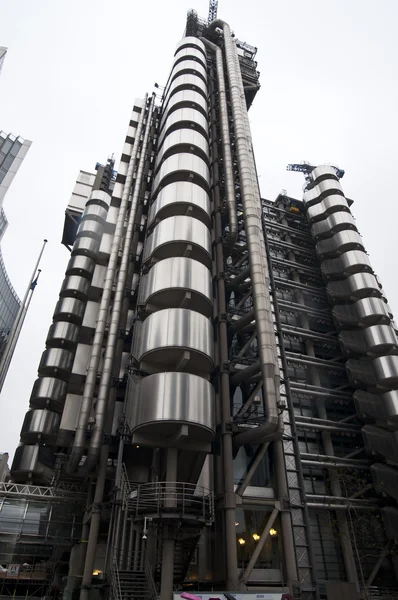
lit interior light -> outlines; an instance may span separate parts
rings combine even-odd
[[[260,536],[256,533],[255,532],[252,536],[255,541],[258,541],[260,538]]]
[[[239,522],[235,522],[235,526],[238,526],[239,524]]]
[[[238,541],[238,542],[240,545],[244,545],[246,542],[243,538],[239,538]]]
[[[270,533],[271,536],[276,536],[277,534],[277,530],[276,530],[273,528],[271,528],[269,533]]]
[[[102,572],[101,570],[97,569],[96,568],[93,572],[93,575],[96,576],[100,575]]]
[[[140,446],[138,445],[136,445],[136,448],[140,448]]]

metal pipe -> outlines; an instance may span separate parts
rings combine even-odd
[[[257,544],[255,549],[245,570],[239,579],[243,582],[246,582],[249,578],[251,574],[263,547],[265,542],[274,523],[279,513],[279,509],[275,507],[270,516]]]
[[[346,504],[339,504],[341,505],[336,504],[318,503],[312,503],[310,502],[306,504],[309,508],[317,510],[317,509],[334,510],[343,511],[352,509],[353,507]],[[354,507],[357,511],[359,509],[362,510],[379,510],[379,507],[374,505],[359,505]]]
[[[331,463],[336,460],[336,457],[333,455],[320,455],[312,453],[301,453],[302,460],[303,459],[315,461],[319,460],[323,462],[331,461]],[[365,459],[355,460],[351,459],[347,459],[343,457],[337,457],[337,459],[340,463],[354,467],[358,465],[368,466],[371,463]]]
[[[255,397],[261,388],[262,384],[260,380],[255,386],[250,393],[249,397],[245,403],[238,411],[234,416],[234,422],[242,416],[243,419],[245,413],[250,407],[252,404]]]
[[[216,69],[217,73],[220,122],[221,138],[223,153],[223,166],[225,178],[225,193],[228,210],[229,224],[229,235],[227,241],[227,247],[231,249],[237,240],[238,227],[233,167],[231,148],[231,143],[229,130],[228,115],[223,59],[221,49],[217,46],[204,38],[201,38],[204,44],[215,53],[216,59]]]
[[[84,451],[87,425],[89,420],[96,383],[99,364],[102,352],[102,347],[107,321],[112,291],[123,233],[125,220],[137,157],[140,140],[145,117],[148,94],[146,93],[137,129],[135,141],[128,167],[115,229],[108,266],[106,272],[103,292],[99,309],[93,343],[89,360],[78,422],[71,454],[66,469],[68,474],[72,474],[78,466]]]
[[[232,385],[238,385],[240,381],[245,380],[256,374],[260,372],[261,367],[258,361],[253,364],[243,369],[237,370],[231,377],[231,381]]]
[[[246,474],[243,481],[238,486],[235,493],[240,496],[243,496],[244,492],[251,481],[253,476],[261,462],[268,448],[270,442],[266,442],[261,445],[257,452],[254,460],[252,464]]]
[[[306,498],[315,501],[321,501],[324,503],[331,503],[334,501],[345,502],[352,507],[363,504],[368,503],[375,504],[379,503],[377,499],[357,499],[353,501],[353,497],[336,496],[332,495],[332,496],[327,495],[311,494],[306,494]]]
[[[210,79],[210,98],[211,136],[213,147],[212,179],[214,183],[213,192],[214,209],[213,226],[215,246],[215,263],[217,304],[218,344],[220,372],[219,376],[220,400],[220,408],[221,418],[219,424],[221,431],[221,446],[223,493],[223,508],[225,539],[225,545],[226,585],[227,589],[236,589],[238,584],[237,579],[237,559],[236,536],[236,499],[234,491],[233,470],[233,449],[231,419],[231,395],[229,371],[227,366],[229,350],[228,346],[227,323],[225,316],[227,312],[226,295],[224,274],[225,270],[222,237],[221,201],[220,197],[217,137],[215,101],[213,80]]]
[[[31,276],[12,328],[8,338],[4,352],[0,362],[0,394],[3,387],[8,371],[19,337],[33,293],[35,287],[34,282],[39,278],[38,268],[48,239],[43,239],[43,244],[38,257]],[[29,294],[30,292],[30,297],[27,304]]]
[[[150,130],[155,100],[154,94],[148,110],[146,126],[131,204],[127,227],[124,241],[122,257],[117,279],[116,291],[114,299],[108,336],[106,344],[104,360],[98,391],[98,396],[95,408],[95,422],[84,468],[86,472],[90,472],[96,465],[103,439],[107,408],[116,344],[119,333],[119,326],[123,300],[126,284],[126,279],[130,258],[130,251],[143,175]]]
[[[247,266],[238,273],[238,275],[229,281],[226,287],[227,291],[230,292],[237,288],[243,282],[250,277],[250,268],[251,267]]]
[[[238,331],[250,324],[254,321],[255,317],[255,314],[253,309],[246,314],[240,318],[236,320],[233,320],[230,325],[230,334],[233,334]]]
[[[337,460],[334,462],[310,461],[312,460],[302,459],[301,461],[303,465],[305,465],[311,468],[325,468],[329,469],[334,468],[344,468],[362,470],[369,470],[369,465],[365,465],[361,464],[357,465],[351,465]]]
[[[264,400],[266,407],[266,421],[263,425],[237,435],[234,440],[237,445],[261,443],[273,439],[279,432],[278,396],[279,388],[279,374],[271,305],[269,293],[269,273],[262,226],[262,213],[261,200],[256,176],[251,137],[246,105],[243,105],[245,96],[238,60],[236,47],[232,40],[230,26],[223,21],[217,20],[212,23],[212,28],[219,27],[223,30],[226,64],[229,83],[230,99],[234,124],[235,140],[239,171],[243,212],[249,257],[253,300],[257,325],[257,337],[264,392]]]

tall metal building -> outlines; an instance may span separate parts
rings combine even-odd
[[[328,598],[397,598],[395,541],[398,537],[397,487],[398,343],[390,309],[369,260],[339,180],[342,172],[331,166],[309,167],[303,201],[280,195],[274,203],[260,197],[247,111],[259,87],[255,48],[236,39],[227,23],[217,20],[208,25],[189,12],[185,37],[178,43],[160,104],[154,95],[135,101],[115,182],[111,160],[95,174],[80,172],[66,215],[63,242],[72,252],[69,260],[11,470],[11,482],[0,484],[0,594],[12,596],[170,600],[184,591],[206,599],[222,597],[222,591],[239,594],[239,598],[322,600]]]
[[[31,145],[31,142],[20,137],[0,131],[0,241],[1,241],[8,226],[8,222],[3,209],[4,198]],[[0,360],[6,346],[9,334],[12,329],[20,307],[20,301],[14,289],[8,276],[0,247]],[[2,60],[0,55],[0,66]]]

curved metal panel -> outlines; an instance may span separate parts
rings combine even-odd
[[[83,236],[84,237],[77,238],[74,243],[72,251],[72,256],[77,254],[89,256],[95,260],[98,255],[100,245],[100,241],[99,239]]]
[[[138,304],[146,304],[146,311],[151,312],[159,309],[184,307],[199,312],[207,317],[211,316],[213,303],[212,280],[210,270],[202,264],[189,258],[179,257],[174,257],[160,261],[152,267],[148,275],[141,278],[138,297]]]
[[[134,332],[133,343],[133,354],[144,370],[150,373],[154,373],[172,370],[197,374],[208,374],[214,369],[213,352],[213,330],[210,321],[202,315],[194,311],[180,308],[171,308],[153,313],[147,317],[143,323],[139,323]]]
[[[91,279],[94,272],[95,266],[95,261],[91,258],[87,256],[81,255],[75,255],[71,257],[71,258],[67,266],[66,273],[68,275],[76,275],[84,277]]]
[[[194,73],[198,73],[204,81],[207,81],[207,72],[205,67],[200,63],[194,60],[187,59],[180,62],[173,67],[170,76],[170,81],[174,79],[179,73],[183,72]]]
[[[339,327],[356,327],[354,326],[366,327],[378,324],[384,324],[388,325],[390,322],[390,318],[388,310],[388,305],[380,298],[373,297],[369,298],[364,298],[350,305],[338,305],[333,308],[333,316]]]
[[[77,344],[80,328],[78,325],[69,322],[55,321],[50,327],[46,341],[46,345],[50,347],[68,348],[71,349]]]
[[[208,107],[207,100],[198,92],[191,90],[181,90],[172,95],[169,100],[164,106],[161,120],[160,129],[162,128],[167,117],[173,110],[177,106],[191,108],[198,110],[207,116]]]
[[[392,390],[398,387],[398,355],[390,355],[374,358],[376,359],[361,359],[363,360],[350,359],[346,362],[346,366],[349,377],[351,381],[354,385],[363,386],[385,390]]]
[[[339,340],[344,352],[347,354],[353,353],[360,354],[365,354],[369,356],[375,356],[383,354],[396,353],[398,350],[398,340],[394,331],[390,325],[374,325],[361,330],[351,331],[344,331],[339,334]]]
[[[343,278],[355,273],[366,272],[371,273],[372,270],[368,256],[363,252],[354,250],[343,253],[339,258],[326,260],[321,265],[321,270],[325,278]]]
[[[21,430],[21,441],[28,444],[33,444],[40,440],[47,443],[55,443],[61,418],[59,414],[46,409],[32,409],[27,412]]]
[[[109,207],[111,202],[111,196],[107,193],[101,190],[93,190],[90,195],[88,201],[89,202],[101,202],[105,204]]]
[[[189,180],[202,186],[209,190],[210,182],[210,177],[209,168],[206,162],[201,158],[193,154],[183,153],[179,153],[170,156],[163,162],[154,180],[153,187],[153,195],[156,195],[157,190],[164,180],[173,181]]]
[[[38,370],[40,375],[45,375],[56,376],[62,379],[68,379],[73,363],[74,357],[74,353],[65,349],[49,348],[44,351],[42,355]]]
[[[186,36],[180,40],[176,47],[175,54],[182,48],[188,45],[197,47],[198,48],[203,52],[204,56],[206,56],[206,51],[205,47],[203,43],[199,38],[192,36]]]
[[[317,167],[310,173],[315,183],[318,179],[322,178],[326,179],[327,178],[336,179],[337,181],[336,169],[332,167],[329,165],[321,165]]]
[[[364,416],[370,418],[375,421],[382,423],[384,427],[394,431],[398,430],[398,390],[393,390],[380,395],[373,394],[362,390],[358,390],[353,395],[357,411],[360,416]]]
[[[170,83],[167,94],[165,97],[165,102],[167,103],[169,99],[176,90],[181,89],[194,89],[199,88],[204,96],[207,97],[207,85],[201,78],[194,74],[181,74],[177,77]]]
[[[338,180],[331,179],[327,179],[318,182],[312,189],[304,191],[303,200],[304,204],[308,207],[318,202],[322,199],[330,195],[344,195],[340,184]]]
[[[180,48],[176,51],[174,60],[172,65],[175,65],[177,61],[187,59],[194,60],[198,60],[206,69],[206,58],[204,55],[202,50],[194,48],[192,46],[184,47]]]
[[[376,492],[379,494],[386,494],[398,501],[398,470],[385,464],[379,463],[371,466],[371,472]]]
[[[187,128],[196,129],[201,132],[208,138],[208,120],[198,111],[191,108],[180,108],[169,115],[166,121],[158,140],[158,148],[162,145],[165,137],[170,132],[177,129]]]
[[[80,325],[83,321],[86,303],[83,301],[76,298],[61,298],[57,303],[53,317],[53,320],[65,321],[69,321],[76,324]]]
[[[78,298],[82,300],[86,300],[88,296],[90,288],[90,282],[84,277],[82,277],[75,275],[65,277],[60,293],[60,297],[74,297]]]
[[[316,249],[317,253],[321,258],[328,256],[332,257],[341,255],[343,253],[352,250],[359,250],[364,251],[364,248],[361,236],[355,231],[346,230],[336,233],[333,237],[322,240],[316,244]]]
[[[174,147],[174,154],[176,149],[179,145],[181,148],[180,152],[190,152],[200,154],[202,158],[206,157],[208,160],[209,154],[209,145],[207,139],[201,132],[186,128],[182,128],[171,132],[166,136],[162,145],[158,150],[155,165],[155,172],[162,161],[165,153],[171,152]]]
[[[372,425],[365,425],[361,431],[365,444],[365,448],[368,453],[376,453],[386,458],[391,462],[398,463],[398,432],[393,432],[387,431],[379,427]]]
[[[144,247],[143,258],[143,262],[156,261],[173,256],[184,256],[192,258],[199,261],[209,268],[211,267],[211,237],[209,229],[201,222],[196,219],[185,216],[175,216],[163,220],[155,227],[152,233],[148,238]]]
[[[83,218],[91,218],[99,221],[105,223],[107,218],[108,210],[104,206],[92,203],[86,204],[82,219]]]
[[[380,289],[375,276],[369,273],[358,273],[348,277],[343,281],[331,282],[327,284],[327,292],[332,304],[336,301],[349,300],[355,300],[371,296],[381,297],[382,293]]]
[[[210,442],[213,438],[215,427],[215,396],[213,386],[205,379],[189,373],[164,372],[145,377],[129,389],[129,395],[127,401],[127,419],[132,431],[139,431],[153,435],[170,437],[174,435],[182,424],[189,424],[189,438],[199,439],[204,442]]]
[[[86,236],[100,239],[103,231],[103,224],[97,220],[86,218],[80,222],[77,232],[76,236],[79,237]]]
[[[66,396],[67,386],[66,382],[57,378],[47,377],[37,378],[34,384],[30,398],[30,406],[33,408],[43,408],[47,407],[56,412],[62,413],[63,407]]]
[[[211,207],[209,195],[203,188],[190,182],[174,182],[162,188],[155,201],[149,208],[148,221],[148,225],[151,225],[155,219],[159,221],[172,216],[182,215],[191,216],[202,222],[210,228],[211,222]]]
[[[322,220],[312,224],[311,231],[313,236],[317,239],[327,238],[340,231],[349,230],[357,231],[355,220],[350,212],[340,211],[334,213]]]
[[[350,210],[347,201],[344,196],[332,195],[322,200],[317,204],[310,206],[307,211],[307,217],[311,224],[315,222],[323,219],[336,212],[343,211],[349,212]]]
[[[13,481],[26,483],[28,476],[34,484],[44,483],[50,483],[54,474],[53,470],[55,459],[54,451],[51,447],[41,446],[37,445],[21,445],[16,449],[11,469]]]

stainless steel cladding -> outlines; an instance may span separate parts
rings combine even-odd
[[[337,233],[332,237],[319,241],[316,245],[317,254],[322,258],[338,256],[345,252],[352,250],[364,250],[363,242],[361,236],[355,231],[345,230]]]
[[[88,207],[89,206],[96,203],[101,204],[108,209],[110,205],[111,200],[111,196],[108,193],[101,190],[95,190],[93,191],[92,191],[86,204],[86,208],[84,214],[86,214],[86,211]]]
[[[95,261],[91,258],[87,256],[79,255],[75,255],[71,257],[71,258],[67,266],[66,273],[68,275],[76,275],[84,277],[90,280],[94,272],[95,266]]]
[[[69,298],[61,298],[57,303],[53,317],[53,321],[67,321],[81,325],[83,320],[86,304],[85,302],[76,298]]]
[[[56,321],[50,327],[46,341],[47,347],[57,347],[61,348],[72,349],[76,346],[78,339],[80,328],[78,325],[68,322]]]
[[[398,463],[398,432],[391,432],[373,425],[365,425],[362,429],[362,434],[364,439],[366,451],[371,454],[375,453],[386,458],[390,461],[396,464]]]
[[[164,372],[146,377],[130,387],[127,402],[126,412],[129,426],[133,432],[137,430],[154,435],[165,435],[171,438],[183,424],[189,424],[189,437],[210,442],[213,437],[215,429],[215,406],[214,389],[210,382],[190,373]]]
[[[379,463],[371,466],[371,472],[376,491],[378,494],[386,494],[398,501],[398,469],[384,464]]]
[[[349,276],[343,281],[331,282],[327,284],[327,293],[330,298],[332,303],[347,300],[355,300],[371,296],[381,297],[382,293],[375,276],[369,273],[359,273]]]
[[[147,239],[144,249],[143,259],[144,263],[151,261],[156,261],[173,256],[188,256],[202,263],[209,268],[211,267],[211,237],[209,229],[201,222],[196,219],[185,216],[170,217],[160,222],[154,229],[152,233]]]
[[[160,148],[164,139],[169,132],[177,129],[190,128],[198,130],[208,138],[208,125],[207,118],[202,115],[199,111],[189,108],[182,108],[175,111],[169,115],[159,136],[158,145]]]
[[[55,376],[63,379],[67,379],[71,370],[74,358],[74,353],[64,349],[50,348],[43,352],[39,366],[39,375],[46,375]]]
[[[367,272],[371,273],[372,271],[371,265],[368,257],[366,253],[361,251],[352,250],[344,253],[339,258],[324,260],[321,265],[321,271],[326,279],[332,278],[337,279],[342,279],[352,274]]]
[[[365,327],[380,324],[390,324],[390,318],[388,306],[381,298],[369,297],[359,300],[352,304],[336,305],[333,309],[333,316],[339,327],[356,327],[354,326]]]
[[[343,195],[342,189],[340,184],[338,180],[331,179],[327,179],[321,181],[316,185],[312,188],[304,192],[303,200],[304,204],[308,207],[318,202],[324,198],[328,196],[338,194]]]
[[[153,313],[142,323],[137,323],[134,333],[132,353],[134,357],[141,363],[141,368],[149,373],[154,373],[171,370],[185,371],[200,375],[211,373],[214,367],[213,348],[213,332],[211,323],[206,317],[192,310],[177,308],[171,308]]]
[[[180,40],[176,47],[175,54],[179,52],[181,48],[189,47],[193,47],[198,48],[202,51],[203,55],[206,56],[206,51],[205,47],[203,43],[199,38],[191,36],[186,36]]]
[[[100,241],[97,239],[84,236],[84,237],[77,238],[73,246],[72,255],[79,254],[88,256],[94,259],[98,258],[97,257],[100,245]]]
[[[207,84],[200,78],[196,75],[192,74],[181,74],[172,81],[169,86],[167,95],[165,97],[165,102],[177,91],[181,89],[189,89],[200,90],[205,97],[207,94]]]
[[[183,215],[194,217],[209,227],[211,223],[211,208],[209,195],[203,188],[190,182],[174,182],[166,186],[162,189],[149,209],[148,222],[148,226],[152,225],[155,219],[159,221],[172,216]],[[197,132],[191,132],[197,135]]]
[[[197,110],[206,116],[207,114],[207,99],[200,93],[193,90],[180,90],[172,95],[166,105],[160,123],[160,127],[161,129],[168,115],[178,108],[192,108]]]
[[[398,391],[394,390],[378,395],[361,390],[359,390],[354,393],[354,399],[357,411],[360,416],[370,418],[379,423],[389,430],[396,431],[398,430]]]
[[[313,223],[311,228],[312,234],[317,240],[327,238],[340,231],[351,230],[356,231],[356,223],[351,213],[343,211],[334,213],[322,220]]]
[[[204,67],[206,67],[206,58],[202,50],[189,46],[191,47],[184,47],[177,50],[175,54],[175,58],[173,64],[174,65],[179,61],[188,59],[192,59],[201,62]]]
[[[207,81],[207,72],[205,67],[200,63],[194,60],[186,59],[176,64],[172,70],[170,77],[171,82],[178,74],[183,73],[188,73],[197,74],[205,81]]]
[[[394,331],[390,325],[374,325],[361,330],[351,331],[344,331],[339,334],[339,341],[345,354],[363,354],[369,356],[375,356],[383,354],[397,353],[398,349],[398,340]]]
[[[337,179],[336,170],[334,167],[327,165],[320,165],[313,170],[311,174],[313,181],[316,183],[318,179],[325,178],[332,178]]]
[[[74,276],[68,276],[65,278],[61,288],[60,295],[62,297],[75,297],[82,300],[87,300],[90,288],[90,282],[84,277]]]
[[[180,147],[182,151],[188,151],[194,154],[198,154],[207,161],[209,156],[209,145],[206,137],[201,132],[189,129],[190,128],[183,128],[171,132],[165,137],[162,145],[158,150],[155,165],[155,171],[163,160],[164,156],[176,152]]]
[[[24,482],[28,479],[38,480],[42,483],[50,483],[54,475],[53,470],[55,458],[54,452],[51,447],[37,445],[21,445],[16,449],[14,458],[11,469],[13,481],[17,482],[21,481]]]
[[[44,408],[48,407],[50,410],[61,413],[62,412],[66,395],[67,383],[59,379],[51,377],[43,377],[37,379],[34,384],[30,398],[30,406],[33,408]]]
[[[90,218],[86,218],[80,222],[77,232],[77,237],[85,236],[100,239],[103,231],[103,223],[96,220]]]
[[[101,204],[91,203],[86,205],[82,218],[88,218],[96,220],[105,223],[107,217],[108,209]]]
[[[21,430],[21,441],[27,444],[33,444],[39,441],[51,444],[55,444],[56,440],[61,416],[55,412],[47,409],[32,409],[27,412]]]
[[[335,213],[335,212],[344,211],[349,212],[349,207],[346,199],[342,196],[337,195],[333,195],[328,197],[316,204],[309,207],[307,213],[307,217],[312,225],[315,222],[325,218]]]
[[[370,387],[369,391],[377,390],[386,391],[398,388],[398,356],[394,355],[384,356],[373,359],[364,359],[359,360],[353,359],[349,359],[346,364],[347,371],[351,382],[358,387]]]
[[[183,257],[173,257],[161,261],[154,265],[148,274],[142,278],[139,289],[138,304],[145,305],[148,312],[152,312],[159,309],[185,307],[196,311],[207,317],[211,317],[213,304],[212,281],[211,274],[207,267],[197,261]]]
[[[208,190],[210,186],[210,177],[208,165],[202,158],[193,154],[183,153],[179,153],[168,157],[161,165],[153,183],[153,195],[156,195],[159,185],[174,181],[179,181],[189,179]]]

